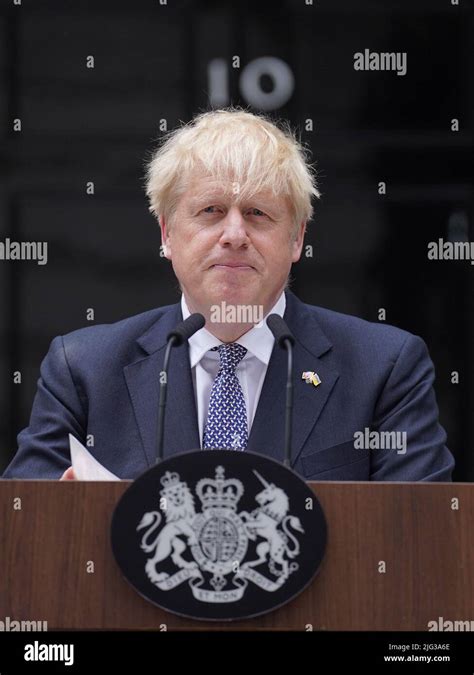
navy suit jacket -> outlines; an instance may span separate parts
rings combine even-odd
[[[446,434],[438,422],[438,410],[433,389],[434,371],[425,343],[418,337],[391,326],[373,323],[303,303],[288,291],[285,319],[294,335],[294,418],[292,436],[292,467],[305,478],[315,480],[450,481],[454,459],[445,445]],[[155,463],[159,376],[162,367],[167,334],[182,318],[180,303],[152,310],[112,324],[87,327],[53,339],[42,365],[29,425],[18,436],[19,449],[4,474],[4,478],[58,478],[70,464],[68,432],[81,441],[101,463],[122,479],[133,479]],[[164,438],[164,457],[200,448],[195,400],[187,344],[172,350]],[[249,439],[248,449],[282,461],[283,453],[286,368],[286,352],[274,345]],[[407,432],[407,453],[392,449],[355,449],[354,433],[367,429]],[[303,371],[316,371],[322,382],[316,387],[300,379]]]

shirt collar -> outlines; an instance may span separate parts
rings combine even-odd
[[[247,352],[253,355],[260,360],[263,364],[268,365],[275,341],[273,335],[268,327],[266,323],[266,317],[271,314],[275,313],[283,317],[286,306],[285,292],[282,292],[276,303],[264,318],[262,322],[254,326],[246,333],[239,338],[237,342],[247,349]],[[221,344],[221,341],[213,335],[204,327],[193,334],[189,340],[189,351],[191,368],[195,367],[209,350]],[[191,314],[188,308],[183,294],[181,298],[181,307],[184,321]]]

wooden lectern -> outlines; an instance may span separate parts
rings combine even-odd
[[[0,618],[21,621],[47,621],[49,630],[80,629],[124,629],[169,630],[320,630],[428,630],[428,621],[449,620],[474,620],[474,485],[463,483],[372,483],[322,482],[309,484],[321,502],[328,524],[328,545],[320,573],[302,593],[282,608],[254,619],[231,622],[205,622],[183,619],[152,605],[139,596],[123,577],[112,555],[109,531],[113,509],[130,482],[77,482],[0,480],[1,529],[0,542]]]

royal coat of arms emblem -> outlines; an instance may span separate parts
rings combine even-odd
[[[264,488],[255,495],[256,508],[251,512],[238,511],[238,503],[244,492],[244,486],[239,479],[225,477],[224,466],[216,466],[215,478],[204,478],[198,481],[195,491],[203,509],[199,513],[195,507],[196,499],[188,485],[174,472],[166,472],[161,480],[160,511],[151,511],[144,514],[136,529],[142,531],[141,547],[144,552],[151,555],[145,565],[146,573],[150,581],[165,592],[189,580],[191,590],[195,598],[203,602],[233,602],[241,599],[250,581],[269,593],[275,591],[285,583],[291,573],[298,569],[297,559],[300,549],[298,535],[305,534],[299,518],[289,514],[289,499],[282,488],[268,482],[254,469],[255,474]],[[170,558],[176,570],[172,573],[160,569],[160,563]],[[254,556],[248,556],[251,548],[255,551]],[[249,546],[249,542],[256,542],[254,547]]]
[[[317,573],[324,555],[326,540],[326,524],[323,511],[311,487],[295,472],[274,460],[257,453],[226,450],[186,452],[166,459],[151,468],[132,482],[116,505],[111,524],[111,542],[115,558],[125,577],[141,595],[160,607],[180,615],[203,620],[233,620],[261,615],[286,603],[305,588]]]

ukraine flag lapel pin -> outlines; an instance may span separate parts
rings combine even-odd
[[[321,380],[318,375],[318,374],[312,371],[306,371],[302,373],[302,379],[308,384],[312,384],[316,387],[321,384]]]

